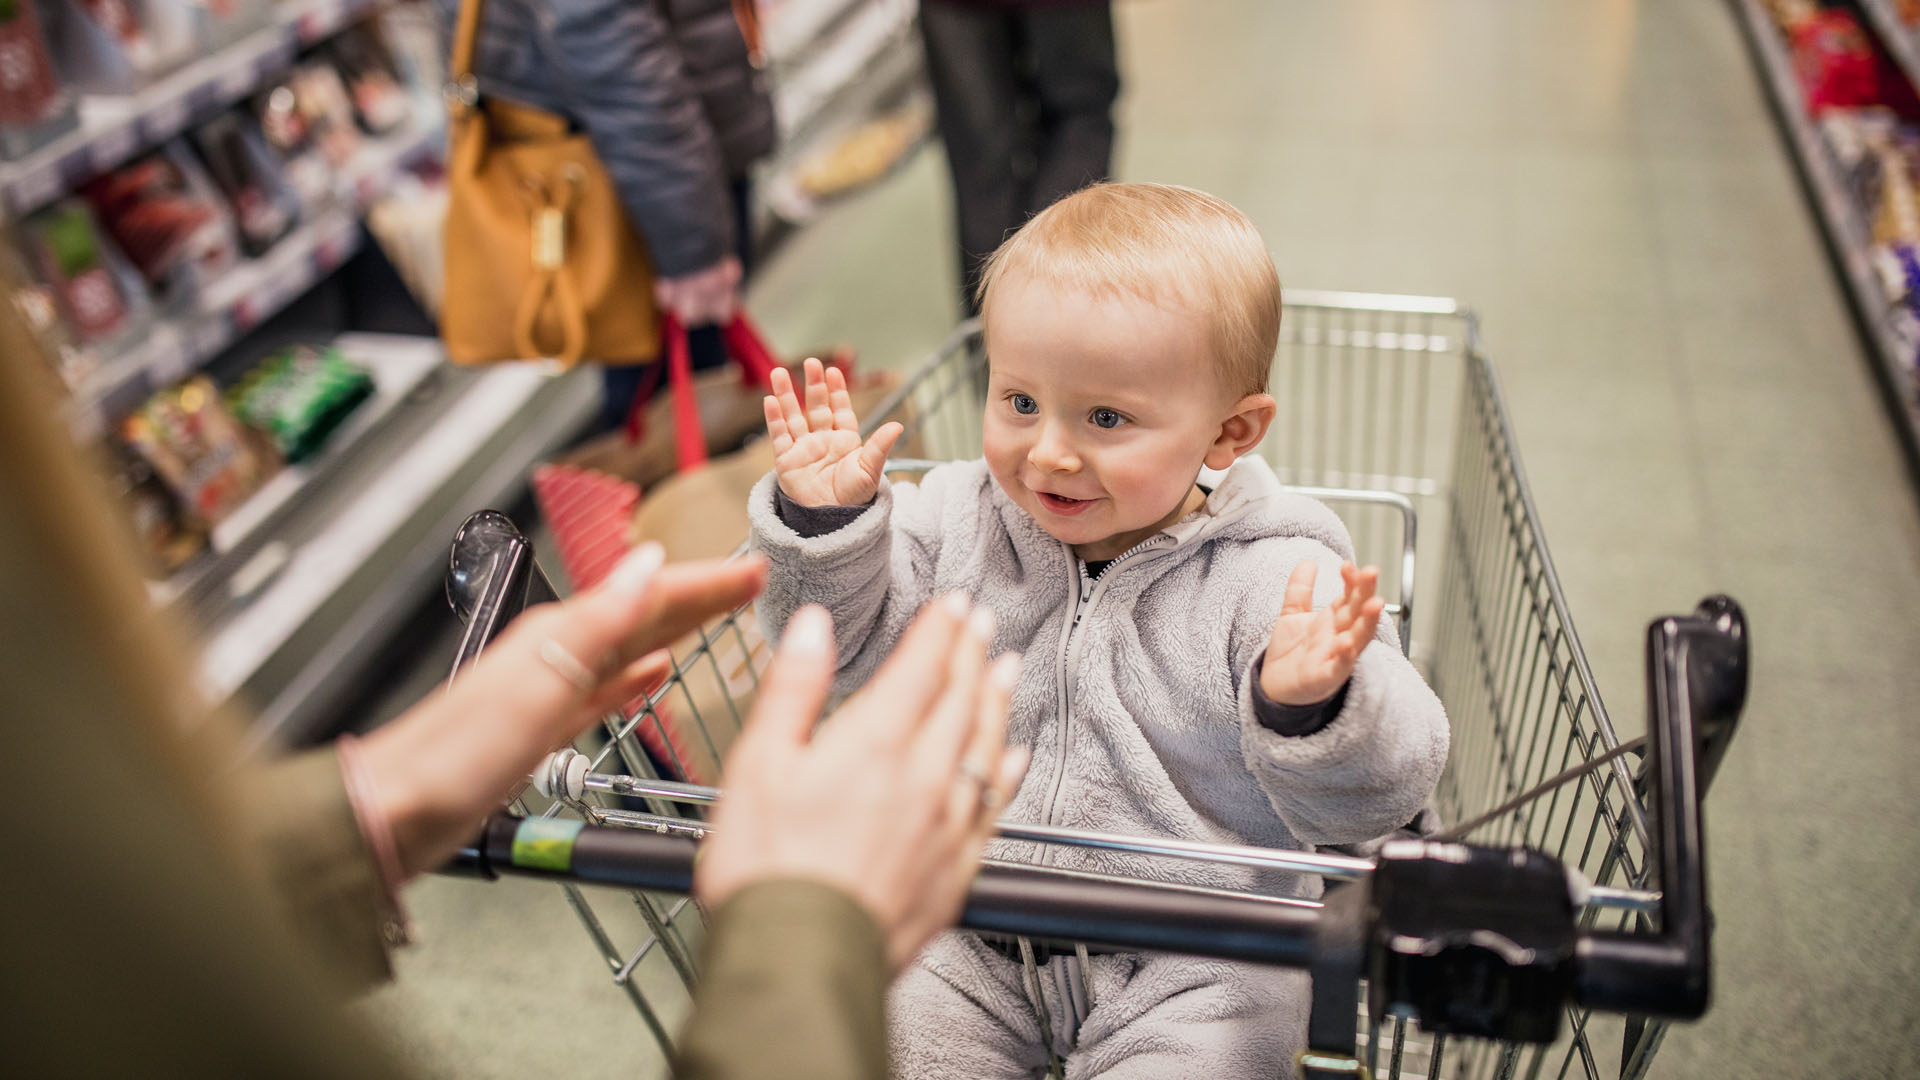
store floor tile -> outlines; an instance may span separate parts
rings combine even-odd
[[[1473,0],[1435,6],[1378,0],[1193,0],[1116,5],[1126,87],[1120,118],[1119,176],[1204,186],[1244,207],[1265,232],[1288,286],[1455,295],[1481,313],[1572,610],[1620,728],[1639,730],[1645,695],[1640,669],[1645,621],[1721,589],[1745,601],[1753,621],[1755,676],[1750,713],[1707,803],[1719,978],[1711,1015],[1668,1034],[1654,1076],[1893,1076],[1920,1070],[1920,998],[1915,997],[1920,859],[1912,776],[1920,767],[1920,734],[1908,720],[1920,691],[1920,510],[1820,237],[1727,5],[1709,0],[1681,3]],[[374,1004],[400,1021],[418,1059],[463,1077],[564,1073],[574,1080],[658,1075],[658,1055],[559,895],[533,886],[430,881],[415,889],[427,940],[401,962],[401,982]],[[782,349],[852,340],[871,364],[909,364],[939,341],[957,318],[946,167],[936,147],[796,235],[761,269],[750,304]]]

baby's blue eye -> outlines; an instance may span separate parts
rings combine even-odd
[[[1030,396],[1023,394],[1012,394],[1009,399],[1014,411],[1021,415],[1032,415],[1037,413],[1037,404]]]
[[[1124,418],[1112,409],[1100,408],[1093,411],[1091,415],[1092,422],[1099,427],[1107,429],[1116,428],[1124,422]]]

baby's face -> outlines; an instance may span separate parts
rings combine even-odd
[[[1002,489],[1056,538],[1073,546],[1082,559],[1114,558],[1178,518],[1232,405],[1207,349],[1206,327],[1199,317],[1127,296],[1099,297],[1022,278],[998,282],[986,330],[991,369],[983,435],[986,461]]]

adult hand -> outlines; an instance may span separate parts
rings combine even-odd
[[[664,565],[660,545],[647,543],[627,556],[600,585],[561,602],[527,609],[449,688],[363,739],[359,756],[392,832],[403,878],[440,866],[544,755],[566,744],[597,719],[663,679],[671,664],[663,648],[696,626],[751,599],[764,585],[765,563],[757,558]]]
[[[1379,574],[1378,567],[1357,568],[1350,562],[1340,568],[1345,588],[1342,597],[1320,611],[1313,610],[1313,592],[1319,566],[1311,560],[1303,560],[1289,575],[1281,614],[1273,627],[1261,675],[1261,688],[1271,701],[1287,705],[1310,705],[1330,699],[1350,677],[1362,651],[1373,640],[1385,602],[1375,595]]]
[[[806,403],[804,410],[785,368],[772,371],[772,392],[762,403],[775,457],[776,474],[782,491],[802,506],[861,505],[874,498],[887,456],[904,429],[899,423],[887,423],[863,443],[843,372],[825,368],[818,359],[808,358],[804,365]]]
[[[727,256],[707,268],[677,277],[655,279],[656,301],[662,310],[672,313],[685,328],[728,323],[739,306],[738,287],[743,273],[738,258]]]
[[[749,722],[725,763],[726,790],[695,872],[695,896],[715,907],[748,883],[801,877],[827,883],[851,895],[880,925],[894,970],[904,967],[931,937],[957,919],[995,819],[1022,779],[1030,756],[1025,748],[1005,747],[1007,713],[1020,662],[1016,654],[985,660],[994,622],[987,608],[970,613],[964,595],[952,594],[924,610],[869,685],[847,702],[817,734],[813,729],[835,669],[831,621],[822,608],[804,608],[790,620]]]

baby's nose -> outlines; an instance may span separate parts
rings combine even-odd
[[[1048,471],[1074,471],[1080,467],[1080,461],[1068,442],[1053,432],[1042,434],[1028,453],[1029,462],[1037,468]]]

